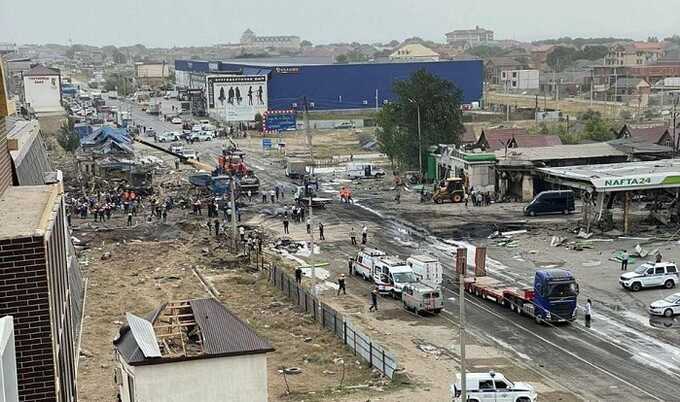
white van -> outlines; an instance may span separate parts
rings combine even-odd
[[[373,267],[373,280],[380,293],[385,293],[389,294],[396,299],[400,299],[403,288],[406,284],[418,282],[412,270],[405,261],[395,256],[386,256],[378,258]]]
[[[363,277],[364,280],[371,280],[373,276],[373,271],[374,265],[378,258],[386,256],[386,254],[382,251],[370,248],[364,248],[359,252],[357,256],[352,263],[353,269],[354,274]]]
[[[385,171],[380,167],[374,164],[368,163],[348,163],[346,167],[346,172],[347,176],[351,179],[364,178],[377,178],[385,176]]]
[[[443,279],[443,270],[442,265],[437,258],[426,255],[413,255],[406,260],[409,267],[413,269],[415,275],[418,281],[434,288],[441,286]]]
[[[472,401],[519,402],[535,402],[537,399],[537,394],[533,386],[529,384],[520,382],[514,383],[509,380],[502,374],[491,371],[487,373],[466,373],[466,401]],[[461,401],[460,374],[457,374],[457,383],[450,386],[450,389],[454,402]]]
[[[403,287],[402,294],[402,300],[405,309],[415,312],[417,314],[424,312],[435,314],[439,314],[443,309],[443,296],[440,288],[434,288],[423,283],[409,283]]]

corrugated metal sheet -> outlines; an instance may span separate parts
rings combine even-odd
[[[204,352],[211,355],[236,355],[241,354],[264,353],[273,350],[272,345],[267,341],[261,338],[247,325],[229,311],[220,303],[213,299],[198,299],[190,301],[195,320],[200,328],[204,341]]]
[[[45,184],[45,173],[53,170],[49,160],[45,144],[41,134],[37,134],[31,143],[23,146],[22,152],[15,157],[15,153],[12,153],[14,167],[19,185],[41,185]]]
[[[118,337],[113,342],[118,352],[127,363],[132,364],[139,363],[145,361],[145,358],[134,337],[131,332],[129,324],[125,324],[120,328]],[[152,322],[156,319],[165,306],[166,305],[161,305],[161,306],[149,314],[145,317],[147,321]]]
[[[143,352],[144,357],[148,358],[161,357],[161,352],[157,340],[153,326],[149,321],[128,312],[126,316],[132,334],[139,348]]]

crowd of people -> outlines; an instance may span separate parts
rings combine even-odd
[[[93,222],[107,222],[117,215],[125,216],[127,226],[132,226],[134,217],[144,214],[147,221],[155,217],[164,223],[167,221],[168,211],[176,206],[171,195],[161,200],[157,197],[145,197],[131,190],[112,190],[108,191],[102,191],[95,194],[74,196],[67,198],[67,220],[70,226],[73,216],[83,219],[93,218]]]

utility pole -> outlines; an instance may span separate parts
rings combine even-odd
[[[305,131],[307,139],[307,144],[309,149],[311,164],[311,176],[314,177],[314,169],[315,165],[313,153],[312,138],[308,112],[308,103],[306,97],[304,97],[304,119]],[[314,247],[313,224],[312,192],[309,193],[309,209],[310,231],[310,260],[314,255]],[[312,287],[312,294],[316,295],[317,286],[316,265],[313,261],[310,261],[311,265]],[[305,190],[308,190],[308,181],[305,185]]]
[[[375,94],[375,108],[376,112],[378,111],[379,107],[379,91],[380,90],[376,89]]]
[[[461,393],[460,398],[462,402],[467,400],[466,378],[465,355],[465,303],[465,283],[464,285],[467,267],[467,248],[458,248],[456,255],[456,269],[459,274],[459,314],[460,322],[459,326],[460,360],[461,384]]]
[[[230,187],[231,219],[232,229],[233,243],[234,249],[238,254],[238,241],[237,239],[238,235],[237,231],[236,218],[237,214],[236,213],[235,194],[234,190],[235,184],[235,178],[232,171],[230,174],[231,181],[230,182]]]
[[[678,150],[678,141],[676,136],[677,122],[678,112],[676,112],[676,108],[680,99],[676,97],[673,104],[672,122],[673,126],[673,138],[672,153],[672,157],[675,158],[677,150]]]
[[[419,104],[415,104],[417,105],[417,114],[418,136],[418,141],[419,163],[419,172],[422,176],[423,173],[422,158],[422,147],[421,126],[421,120],[420,109]]]

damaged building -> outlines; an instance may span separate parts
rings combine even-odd
[[[119,335],[114,341],[115,379],[118,389],[120,401],[171,402],[197,401],[206,402],[266,402],[268,398],[267,385],[267,353],[274,351],[270,343],[260,337],[245,323],[216,300],[207,298],[171,302],[164,304],[143,318],[127,312],[127,323],[120,328]]]

